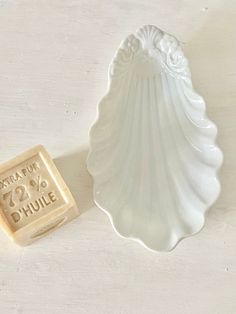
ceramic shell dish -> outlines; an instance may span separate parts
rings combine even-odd
[[[100,102],[98,119],[90,131],[90,151],[87,162],[88,169],[94,180],[94,199],[97,205],[108,214],[115,229],[122,236],[131,238],[140,242],[150,249],[157,251],[168,251],[174,248],[181,239],[198,232],[204,225],[206,211],[211,206],[218,196],[220,191],[220,186],[217,176],[217,172],[222,162],[222,154],[215,143],[217,128],[206,116],[204,100],[193,89],[189,68],[178,41],[172,36],[153,26],[144,26],[134,34],[127,37],[118,50],[109,68],[109,86],[107,94]]]

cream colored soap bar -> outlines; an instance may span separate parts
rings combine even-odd
[[[40,145],[18,156],[12,160],[0,166],[0,221],[1,225],[11,238],[18,244],[23,246],[27,245],[74,218],[78,215],[78,210],[74,200],[68,188],[62,178],[55,165],[43,146]]]

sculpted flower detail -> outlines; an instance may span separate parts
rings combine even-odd
[[[180,77],[182,78],[186,78],[190,77],[190,73],[188,68],[188,64],[187,60],[183,54],[182,50],[177,39],[169,34],[165,34],[159,44],[159,48],[161,52],[162,58],[162,64],[165,69],[172,75],[176,76],[176,78]]]
[[[133,59],[135,55],[138,51],[140,47],[140,41],[133,35],[129,35],[126,39],[121,45],[120,49],[118,51],[113,61],[113,63],[110,70],[110,75],[113,76],[116,74],[118,75],[120,74],[121,75],[127,72],[129,65],[131,65]]]

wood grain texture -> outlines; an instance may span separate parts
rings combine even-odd
[[[23,249],[10,242],[4,234],[0,231],[0,314],[6,314],[66,314],[173,314],[236,314],[236,155],[236,31],[236,1],[210,0],[189,1],[181,0],[119,0],[113,1],[103,0],[71,1],[53,0],[1,0],[0,8],[0,163],[30,147],[40,143],[44,145],[56,160],[57,165],[78,202],[82,214],[79,218],[29,247]],[[160,254],[151,253],[135,242],[122,239],[115,234],[106,215],[95,207],[92,200],[92,183],[85,166],[89,127],[96,117],[97,103],[106,91],[108,65],[121,40],[128,34],[134,31],[143,24],[154,24],[179,38],[190,63],[194,84],[197,90],[206,100],[209,116],[219,127],[219,145],[223,150],[225,158],[221,174],[222,194],[209,213],[205,228],[196,236],[183,240],[173,252]]]

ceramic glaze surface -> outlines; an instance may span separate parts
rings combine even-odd
[[[94,199],[97,205],[108,214],[115,229],[120,235],[138,240],[148,248],[159,251],[170,251],[183,238],[198,232],[204,225],[206,210],[211,206],[218,196],[220,191],[220,186],[217,176],[217,172],[222,162],[222,153],[215,143],[217,128],[207,117],[205,111],[205,102],[193,89],[189,68],[178,41],[172,36],[153,26],[147,25],[138,30],[136,34],[128,36],[118,50],[110,66],[109,73],[109,91],[99,104],[99,118],[90,131],[90,151],[87,162],[88,168],[94,180]]]

